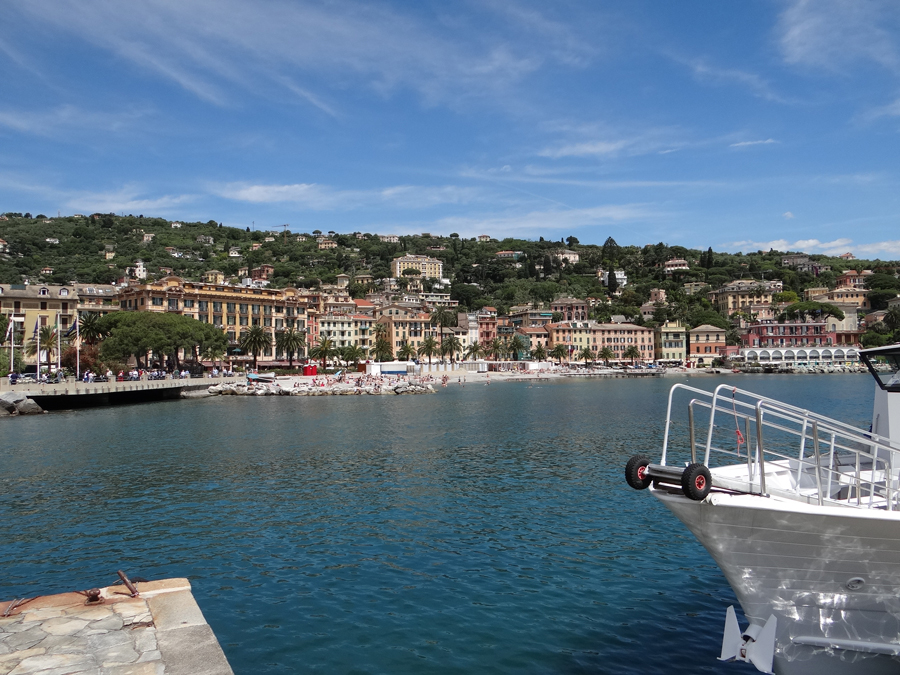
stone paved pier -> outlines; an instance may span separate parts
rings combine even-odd
[[[58,384],[38,384],[34,383],[10,385],[6,377],[0,378],[0,393],[7,391],[18,391],[39,404],[44,410],[55,410],[181,398],[182,393],[201,390],[205,391],[211,385],[216,384],[245,382],[246,378],[241,376],[228,378],[198,378],[150,381],[148,380],[100,383],[88,383],[72,381]]]
[[[124,585],[101,588],[102,603],[89,604],[85,594],[76,592],[17,601],[0,602],[0,675],[234,675],[222,650],[193,597],[188,579],[169,579],[135,584],[139,594],[133,598]]]

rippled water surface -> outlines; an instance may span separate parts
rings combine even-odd
[[[451,386],[430,397],[219,398],[56,413],[35,418],[5,419],[0,425],[0,598],[31,596],[113,583],[116,569],[147,578],[186,576],[237,675],[296,673],[585,673],[756,672],[716,662],[726,606],[736,600],[704,549],[649,494],[633,492],[623,481],[626,457],[642,450],[658,456],[669,379],[577,381]],[[742,376],[728,381],[859,425],[870,423],[873,384],[868,375]],[[712,389],[716,379],[693,379],[692,384]]]

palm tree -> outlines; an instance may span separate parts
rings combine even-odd
[[[496,337],[490,344],[487,349],[488,354],[496,360],[500,360],[504,354],[505,348],[503,341]]]
[[[379,337],[375,339],[374,345],[371,351],[377,361],[385,361],[393,358],[393,353],[390,341],[387,337]],[[379,326],[384,324],[375,324]]]
[[[559,343],[554,346],[550,352],[550,356],[553,358],[557,358],[560,366],[562,362],[562,359],[568,357],[568,348],[563,344]]]
[[[586,346],[578,352],[578,356],[584,361],[586,365],[594,360],[594,353],[589,346]]]
[[[612,349],[608,346],[604,346],[599,350],[598,354],[599,358],[603,359],[605,363],[606,367],[609,367],[609,360],[615,357],[615,355]]]
[[[545,349],[542,345],[538,344],[531,352],[531,356],[533,360],[544,361],[547,357],[547,353]]]
[[[333,341],[329,337],[322,336],[310,350],[310,356],[315,359],[321,359],[323,372],[327,367],[327,360],[337,355],[338,351]]]
[[[291,327],[277,333],[275,342],[277,350],[288,354],[289,358],[289,366],[293,368],[293,360],[295,352],[299,352],[306,347],[306,341],[304,332]]]
[[[57,331],[55,326],[41,326],[38,334],[39,340],[34,339],[30,340],[26,346],[26,354],[33,357],[37,354],[38,368],[38,374],[40,374],[40,354],[37,353],[39,343],[41,350],[46,353],[48,372],[57,348]]]
[[[348,364],[352,362],[356,367],[361,359],[365,358],[366,354],[365,350],[358,345],[349,345],[341,350],[341,355],[344,361]]]
[[[518,360],[520,352],[524,351],[526,347],[524,340],[520,334],[515,334],[506,345],[512,355],[513,360]]]
[[[429,361],[429,367],[431,364],[431,357],[440,354],[440,347],[434,337],[429,336],[424,338],[421,345],[418,349],[419,356],[427,356]]]
[[[452,363],[455,356],[463,351],[463,347],[459,338],[455,335],[451,335],[444,340],[442,347],[442,356],[449,356]]]
[[[102,340],[104,336],[99,324],[100,316],[97,312],[85,312],[80,315],[78,330],[80,339],[91,346]]]
[[[441,348],[440,350],[442,357],[445,352],[444,345],[444,327],[449,326],[456,325],[456,314],[452,312],[446,307],[437,307],[430,316],[430,323],[433,325],[438,325],[440,329],[440,334]]]
[[[485,351],[481,344],[477,340],[470,345],[466,350],[466,357],[475,360],[481,358],[485,355]]]
[[[635,345],[631,345],[624,351],[623,356],[631,359],[633,366],[635,359],[641,358],[640,352]]]
[[[887,310],[882,320],[892,331],[897,331],[900,327],[900,306],[893,306]]]
[[[240,347],[245,353],[249,352],[253,354],[253,364],[254,370],[257,369],[257,362],[259,353],[270,347],[272,342],[271,335],[260,326],[251,326],[249,329],[241,333],[240,340]]]
[[[417,354],[416,348],[408,343],[404,343],[398,351],[398,357],[404,360],[408,361],[415,357]]]

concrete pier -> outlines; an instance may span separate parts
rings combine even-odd
[[[241,376],[228,378],[201,378],[149,381],[150,380],[99,383],[88,383],[72,381],[58,384],[38,384],[34,383],[10,385],[7,378],[0,379],[0,393],[7,391],[18,391],[39,404],[44,410],[55,410],[141,402],[157,400],[176,399],[181,397],[182,392],[205,390],[211,385],[216,384],[246,382],[245,378]]]
[[[100,589],[100,602],[89,602],[87,594],[76,592],[0,603],[0,675],[234,675],[211,629],[194,599],[188,579],[168,579],[134,584],[139,594],[133,598],[124,585]]]

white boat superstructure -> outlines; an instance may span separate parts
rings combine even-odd
[[[725,384],[710,392],[677,383],[670,392],[662,454],[657,465],[645,455],[632,456],[625,470],[628,483],[638,489],[649,488],[695,535],[722,570],[739,601],[749,625],[742,629],[732,608],[728,609],[720,659],[750,661],[761,671],[781,675],[849,673],[900,673],[900,344],[859,353],[877,381],[871,432]],[[686,404],[686,420],[672,418],[678,404]]]

